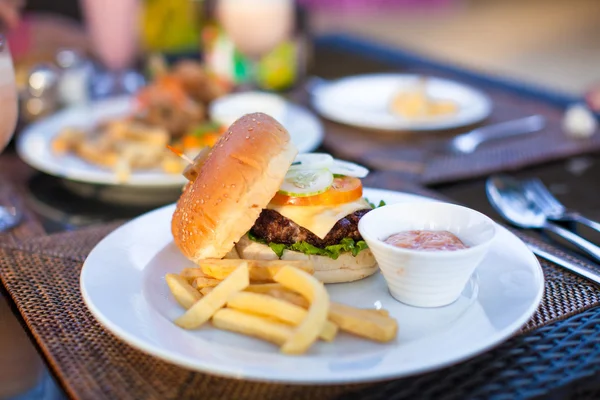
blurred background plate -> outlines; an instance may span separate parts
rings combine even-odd
[[[254,112],[262,112],[271,116],[281,123],[289,132],[294,143],[300,152],[309,152],[314,150],[322,143],[324,132],[323,127],[318,117],[305,108],[290,102],[278,95],[266,92],[251,91],[228,94],[213,101],[209,107],[211,119],[225,126],[231,125],[235,120],[243,115]]]
[[[120,182],[113,171],[90,164],[73,155],[54,155],[51,148],[51,139],[66,127],[89,128],[104,120],[125,115],[132,109],[132,97],[119,97],[66,109],[30,125],[24,129],[17,139],[17,150],[21,158],[31,166],[45,173],[68,180],[103,185],[154,188],[170,188],[181,187],[186,181],[182,175],[165,173],[159,170],[133,171],[127,181]],[[302,107],[285,102],[285,107],[282,114],[282,122],[290,132],[293,141],[301,152],[311,151],[318,147],[322,140],[323,134],[323,128],[317,117]]]
[[[312,90],[314,107],[318,113],[331,120],[349,125],[373,129],[407,131],[423,131],[447,129],[470,125],[486,118],[491,112],[492,104],[488,96],[475,89],[457,82],[433,77],[427,77],[426,88],[427,93],[431,98],[454,101],[458,107],[458,111],[450,114],[424,118],[405,118],[390,111],[390,105],[395,95],[415,87],[423,76],[408,74],[370,74],[343,78],[333,82],[319,84]]]
[[[185,182],[185,178],[179,174],[169,174],[158,170],[142,171],[133,171],[127,181],[120,182],[114,172],[88,163],[78,157],[69,154],[63,155],[56,155],[52,153],[51,141],[60,131],[66,127],[86,128],[90,129],[99,122],[114,117],[120,117],[128,113],[132,106],[131,97],[121,97],[70,108],[61,111],[49,117],[27,126],[17,138],[17,150],[21,158],[31,166],[48,174],[69,180],[96,184],[147,187],[175,187],[182,186]]]

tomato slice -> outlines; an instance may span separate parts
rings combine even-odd
[[[288,196],[277,193],[271,201],[272,204],[278,205],[317,206],[342,204],[354,201],[362,197],[362,183],[359,178],[349,177],[335,177],[331,187],[325,192],[315,196],[299,197]]]

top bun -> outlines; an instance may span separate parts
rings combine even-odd
[[[297,153],[289,135],[285,128],[273,118],[263,113],[252,113],[244,116],[235,121],[215,145],[206,160],[197,178],[186,186],[178,202],[172,218],[171,228],[175,243],[185,256],[193,261],[209,258],[222,258],[231,250],[236,242],[251,229],[262,210],[266,207],[280,187],[287,172]]]

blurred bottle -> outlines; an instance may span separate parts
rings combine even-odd
[[[203,0],[201,37],[205,62],[210,71],[230,83],[238,85],[251,84],[261,89],[278,91],[290,88],[303,78],[306,69],[308,41],[305,16],[301,7],[293,0]]]
[[[203,0],[143,0],[142,6],[141,29],[142,44],[145,50],[152,52],[175,53],[180,52],[197,51],[199,44],[199,24],[198,17],[203,5]]]

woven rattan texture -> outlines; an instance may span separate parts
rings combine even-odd
[[[0,248],[0,275],[10,295],[57,376],[72,397],[84,399],[185,399],[189,398],[218,399],[299,399],[366,398],[381,399],[426,397],[445,398],[462,398],[456,394],[486,398],[490,395],[514,390],[537,391],[540,379],[547,380],[546,387],[551,388],[567,379],[557,364],[558,360],[571,363],[567,366],[583,376],[589,373],[581,367],[592,362],[586,358],[598,357],[596,345],[581,344],[581,335],[596,335],[600,344],[599,312],[594,310],[516,337],[494,352],[487,353],[465,364],[415,378],[376,385],[376,390],[370,386],[305,387],[241,382],[187,371],[141,353],[118,340],[100,326],[84,306],[79,289],[79,275],[83,260],[96,243],[119,224],[112,224],[79,231],[32,239],[19,245]],[[543,304],[524,330],[530,330],[582,311],[599,303],[598,291],[586,281],[547,264],[543,268],[547,281]],[[517,375],[523,375],[518,380],[512,379]],[[558,254],[554,248],[547,249]]]
[[[487,94],[493,102],[493,111],[489,118],[479,125],[486,125],[536,114],[546,116],[547,124],[544,130],[538,133],[487,143],[470,155],[454,155],[442,150],[444,144],[455,134],[465,132],[477,126],[472,126],[444,132],[380,132],[356,128],[324,120],[326,133],[323,145],[325,149],[338,157],[357,161],[379,170],[400,172],[423,185],[457,181],[487,175],[494,172],[516,170],[524,167],[595,151],[600,149],[600,134],[586,140],[571,139],[564,134],[561,125],[563,110],[538,99],[530,98],[478,80],[466,80],[445,70],[428,67],[379,62],[345,51],[327,47],[318,53],[319,61],[313,74],[329,79],[334,79],[348,74],[390,72],[421,74],[453,79],[471,85]],[[307,94],[303,91],[297,94],[297,100],[308,103]]]

